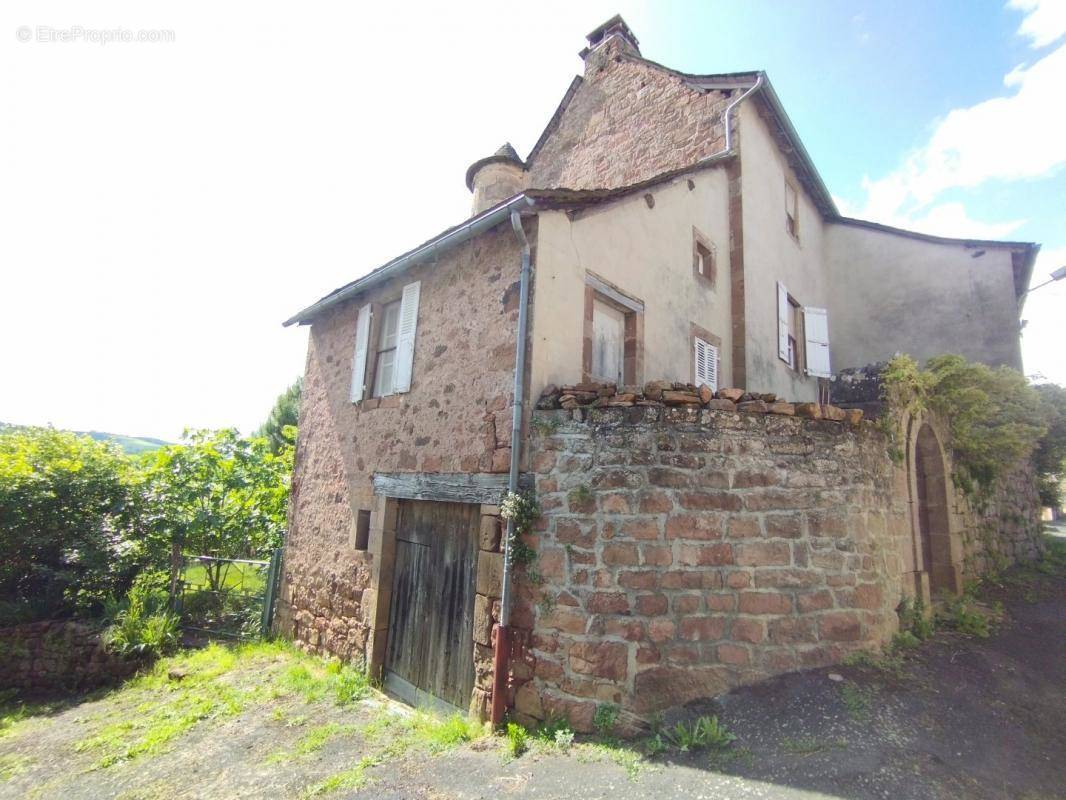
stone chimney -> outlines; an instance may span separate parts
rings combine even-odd
[[[528,176],[523,163],[510,143],[506,143],[491,156],[478,160],[468,168],[466,175],[466,185],[473,193],[472,214],[476,215],[527,188]]]
[[[615,15],[587,35],[588,46],[578,53],[585,63],[585,72],[586,76],[602,68],[610,58],[619,55],[640,56],[639,42],[624,20],[620,15]]]

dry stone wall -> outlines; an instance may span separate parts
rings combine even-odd
[[[15,689],[27,694],[47,694],[59,691],[86,690],[121,680],[134,673],[144,663],[138,660],[121,658],[109,652],[102,641],[100,627],[79,621],[60,620],[36,622],[0,629],[0,688]]]
[[[597,702],[615,702],[635,717],[789,670],[838,662],[848,651],[882,643],[896,630],[903,540],[909,533],[906,505],[897,498],[897,471],[885,455],[885,441],[872,424],[805,417],[768,412],[777,399],[709,398],[671,406],[680,399],[665,392],[692,393],[685,388],[663,390],[663,400],[598,398],[584,407],[536,412],[533,465],[543,514],[537,543],[539,584],[527,581],[527,600],[533,618],[534,682],[516,692],[516,711],[533,719],[557,712],[587,729]],[[542,405],[570,405],[569,396],[592,387],[570,387]]]

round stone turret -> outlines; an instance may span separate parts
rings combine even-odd
[[[506,143],[491,156],[478,160],[468,168],[466,175],[466,185],[473,193],[472,214],[476,215],[527,188],[527,175],[523,163],[510,143]]]

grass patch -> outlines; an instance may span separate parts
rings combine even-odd
[[[247,642],[228,646],[214,643],[203,649],[185,652],[158,662],[151,671],[128,682],[120,691],[136,704],[133,709],[75,744],[75,751],[99,753],[95,768],[102,769],[124,761],[166,752],[175,740],[199,725],[233,717],[252,705],[295,694],[308,704],[329,699],[339,705],[345,705],[369,695],[370,685],[363,671],[334,661],[326,662],[299,652],[283,642]],[[311,733],[322,736],[321,726]],[[309,740],[303,746],[314,746],[314,740]],[[230,676],[239,667],[241,675]],[[295,717],[293,724],[303,724]]]
[[[28,767],[31,761],[28,757],[12,754],[0,755],[0,782],[7,781],[25,771]]]
[[[629,780],[636,781],[641,774],[652,768],[641,753],[616,742],[588,742],[576,745],[573,749],[579,762],[588,763],[595,761],[609,760],[623,769]]]
[[[985,639],[990,637],[995,627],[1003,617],[1002,604],[997,603],[988,611],[983,610],[974,601],[971,593],[958,597],[953,597],[946,600],[938,614],[939,623],[964,635]]]
[[[848,713],[853,719],[860,720],[865,719],[869,714],[875,693],[871,687],[862,687],[855,683],[849,681],[841,684],[841,699]]]
[[[729,747],[737,737],[720,723],[717,716],[702,716],[688,723],[682,721],[663,732],[663,737],[681,752],[687,752],[691,750],[722,749]]]
[[[846,743],[842,740],[825,740],[810,736],[805,737],[785,738],[782,742],[781,748],[792,755],[807,756],[832,749],[846,749]]]
[[[336,773],[309,787],[300,794],[301,798],[310,798],[324,795],[343,790],[356,790],[362,788],[369,782],[369,778],[366,774],[367,770],[378,763],[372,756],[365,756],[352,768]]]
[[[518,723],[514,722],[507,723],[503,749],[505,757],[510,761],[519,757],[528,749],[529,743],[529,734],[525,727]]]
[[[312,728],[298,740],[290,751],[279,751],[272,754],[267,758],[267,763],[278,763],[305,756],[315,753],[322,749],[328,742],[337,737],[353,735],[359,731],[359,726],[332,722]]]
[[[754,762],[754,755],[750,749],[746,747],[730,747],[732,748],[721,750],[715,750],[710,753],[708,761],[712,769],[723,770],[733,767],[740,766],[751,766]]]
[[[369,696],[372,687],[368,677],[364,671],[356,667],[336,661],[321,662],[316,660],[306,659],[290,665],[283,671],[277,682],[277,686],[280,690],[298,695],[308,704],[317,702],[330,698],[338,705],[346,705]]]

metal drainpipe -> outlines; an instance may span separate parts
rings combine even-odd
[[[511,493],[518,491],[519,466],[524,405],[525,364],[528,321],[528,302],[531,267],[530,245],[523,229],[520,213],[512,209],[510,217],[514,232],[522,247],[520,281],[519,310],[516,349],[516,363],[514,377],[510,467],[509,471],[508,488]],[[491,713],[492,725],[498,725],[503,719],[507,705],[506,700],[511,639],[510,630],[511,584],[511,540],[514,534],[514,520],[508,520],[503,549],[503,567],[500,620],[497,630],[494,652],[494,674]]]
[[[730,152],[732,148],[732,137],[731,116],[733,109],[742,101],[759,89],[763,86],[764,78],[763,73],[759,73],[754,84],[740,95],[735,98],[728,104],[723,113],[724,126],[725,130],[725,142],[722,149],[705,157],[700,159],[699,163],[724,155]]]

